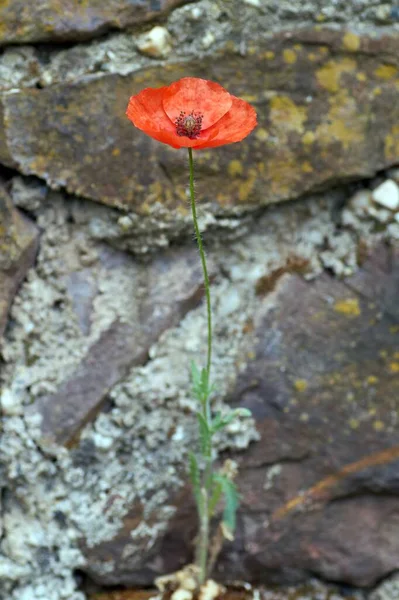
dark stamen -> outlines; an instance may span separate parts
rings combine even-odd
[[[185,136],[191,139],[197,138],[202,128],[203,114],[195,114],[193,110],[188,116],[184,111],[181,111],[175,122],[177,135],[181,136]]]

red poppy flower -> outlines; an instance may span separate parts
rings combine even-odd
[[[203,149],[241,141],[253,130],[257,123],[255,110],[247,102],[232,95],[219,84],[199,78],[186,77],[170,85],[159,88],[146,88],[130,99],[126,114],[135,126],[151,137],[175,148],[188,147],[196,149]]]

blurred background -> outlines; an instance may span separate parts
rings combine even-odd
[[[393,600],[399,598],[399,368],[399,4],[372,0],[201,0],[193,3],[182,0],[0,0],[0,532],[0,600],[85,600],[105,591],[152,586],[155,577],[191,562],[197,520],[185,470],[187,451],[197,445],[195,407],[190,388],[188,363],[206,355],[206,328],[201,269],[193,238],[187,191],[187,152],[161,145],[134,128],[124,115],[130,95],[189,75],[214,80],[256,107],[259,126],[243,143],[195,153],[200,222],[211,267],[215,325],[214,410],[238,405],[250,408],[254,418],[232,423],[217,440],[219,458],[238,461],[241,500],[236,541],[226,544],[215,568],[215,579],[278,586],[264,598],[282,600],[297,598]]]

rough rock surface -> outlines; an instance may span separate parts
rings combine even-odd
[[[82,2],[75,2],[71,0],[38,0],[28,4],[23,0],[3,0],[0,5],[0,44],[52,41],[75,41],[89,39],[102,34],[110,30],[121,29],[162,16],[169,10],[183,3],[183,0],[113,0],[106,2],[99,0],[86,0]]]
[[[35,259],[38,243],[38,231],[34,225],[17,210],[13,206],[11,200],[4,188],[0,184],[0,341],[2,337],[7,321],[8,310],[18,288]]]
[[[107,75],[37,90],[23,90],[2,96],[0,125],[0,161],[25,173],[43,178],[52,187],[62,187],[73,193],[107,204],[127,208],[146,216],[159,203],[170,211],[187,211],[185,153],[164,147],[133,128],[125,118],[126,99],[145,86],[160,86],[187,74],[212,78],[222,82],[232,92],[251,101],[258,109],[259,127],[244,143],[226,147],[212,153],[204,151],[197,153],[198,192],[203,202],[213,203],[215,211],[239,211],[289,199],[324,186],[332,186],[351,179],[371,176],[399,160],[398,106],[399,38],[395,35],[358,35],[350,31],[306,30],[277,34],[268,40],[247,47],[245,56],[241,55],[237,46],[230,42],[209,57],[187,63],[181,62],[142,70],[129,76]]]
[[[380,247],[355,278],[340,282],[326,275],[308,284],[298,275],[283,275],[273,295],[262,296],[265,290],[270,290],[270,277],[258,281],[259,305],[253,320],[255,347],[229,399],[232,405],[246,406],[253,412],[261,438],[240,459],[239,485],[243,497],[239,532],[233,545],[227,547],[217,567],[217,577],[226,580],[236,578],[261,582],[296,581],[314,572],[330,581],[341,581],[360,586],[370,586],[399,567],[398,525],[399,521],[398,483],[399,441],[397,424],[399,387],[399,315],[395,301],[399,291],[399,255],[398,250]],[[130,513],[116,538],[91,548],[87,555],[91,575],[105,584],[149,582],[157,572],[156,556],[163,556],[162,570],[171,571],[179,567],[191,553],[195,525],[190,493],[184,491],[173,501],[177,508],[168,531],[155,548],[155,553],[128,556],[131,523],[140,518],[137,508]],[[359,283],[369,276],[375,284],[365,294]],[[99,574],[95,565],[100,562],[114,565],[105,573]]]
[[[251,588],[238,585],[227,590],[226,593],[220,596],[221,600],[317,600],[362,600],[366,597],[361,591],[346,589],[341,590],[335,586],[324,584],[316,580],[310,580],[307,584],[298,586],[290,586],[280,589],[257,587]],[[120,591],[105,593],[95,594],[88,600],[148,600],[154,595],[154,591],[148,590],[132,590],[130,591]],[[396,596],[388,599],[391,600],[396,600]],[[377,600],[381,600],[377,596]]]
[[[218,390],[213,409],[226,411],[229,403],[250,405],[257,421],[241,418],[216,439],[218,457],[233,456],[241,463],[240,485],[243,497],[236,542],[226,547],[215,572],[216,577],[290,582],[316,575],[339,583],[332,587],[319,582],[262,592],[263,600],[309,600],[347,597],[394,600],[398,578],[382,580],[375,591],[354,591],[350,584],[369,585],[398,568],[398,270],[399,213],[396,194],[399,182],[398,77],[399,10],[396,3],[373,0],[201,0],[197,2],[122,0],[77,2],[0,0],[0,173],[11,196],[0,196],[0,252],[0,298],[9,306],[17,281],[27,274],[10,307],[0,356],[0,600],[85,600],[98,585],[152,585],[153,576],[181,566],[191,558],[196,530],[191,493],[186,486],[186,455],[198,442],[188,365],[191,358],[200,361],[206,349],[206,323],[192,241],[185,154],[149,141],[125,119],[127,97],[145,85],[158,85],[187,74],[215,79],[256,105],[261,125],[245,143],[196,154],[200,223],[208,253],[214,261],[213,303],[215,330],[213,377]],[[38,229],[42,234],[35,264],[27,271]],[[6,323],[0,305],[0,329]],[[378,241],[378,252],[365,259]]]
[[[150,348],[164,331],[178,324],[185,315],[197,305],[203,294],[202,270],[195,251],[188,252],[183,249],[159,257],[148,266],[138,265],[127,255],[117,256],[104,250],[100,259],[102,266],[105,270],[115,269],[115,260],[130,271],[135,296],[131,298],[132,314],[125,321],[115,318],[90,347],[78,366],[62,384],[55,394],[39,398],[29,409],[32,414],[40,413],[42,417],[42,445],[46,441],[61,444],[70,444],[76,441],[77,435],[87,422],[92,421],[102,407],[108,393],[129,371],[131,367],[142,364],[147,360]],[[93,274],[89,267],[82,271],[68,273],[68,290],[80,315],[80,323],[85,331],[89,327],[90,307],[98,290],[93,290]]]

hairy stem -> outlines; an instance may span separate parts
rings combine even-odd
[[[211,427],[211,414],[209,394],[210,384],[210,375],[212,352],[212,322],[210,288],[210,284],[205,254],[199,228],[196,208],[194,184],[194,167],[192,149],[188,148],[190,180],[190,193],[192,213],[194,228],[202,265],[206,297],[207,313],[208,338],[206,372],[207,380],[207,393],[202,402],[203,415],[210,429]],[[206,456],[204,456],[206,466],[202,474],[201,483],[201,500],[198,505],[200,525],[197,552],[197,565],[199,569],[199,583],[203,584],[207,577],[208,556],[209,548],[209,511],[208,509],[212,483],[212,435],[209,441],[209,448]]]
[[[207,309],[208,341],[207,360],[207,364],[206,368],[209,382],[211,365],[212,351],[212,318],[211,309],[210,284],[205,254],[199,228],[196,208],[194,184],[194,167],[192,150],[190,147],[188,150],[189,159],[190,181],[190,193],[192,214],[196,238],[200,255],[203,271],[206,297]]]

